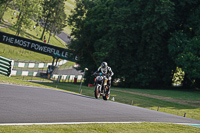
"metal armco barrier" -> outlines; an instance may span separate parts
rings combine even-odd
[[[14,61],[1,56],[0,57],[0,74],[7,76],[10,76],[11,74],[12,69],[13,67]]]

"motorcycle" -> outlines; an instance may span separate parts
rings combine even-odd
[[[95,87],[94,94],[96,99],[97,99],[101,96],[102,96],[104,100],[108,100],[110,96],[110,92],[108,82],[107,84],[108,79],[106,74],[98,73],[100,74],[96,73],[93,75],[96,76],[95,81]]]

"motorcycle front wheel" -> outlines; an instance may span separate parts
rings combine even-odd
[[[95,86],[95,92],[94,90],[95,96],[95,97],[97,100],[100,96],[100,86],[98,85]]]
[[[109,100],[110,96],[110,92],[106,92],[105,96],[103,96],[104,101],[105,100]]]

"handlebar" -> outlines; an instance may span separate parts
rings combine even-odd
[[[91,75],[94,76],[104,76],[109,77],[109,74],[98,73],[94,73],[94,74]]]

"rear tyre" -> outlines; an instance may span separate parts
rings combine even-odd
[[[95,97],[97,100],[100,96],[100,86],[96,85],[94,93],[95,93]]]

